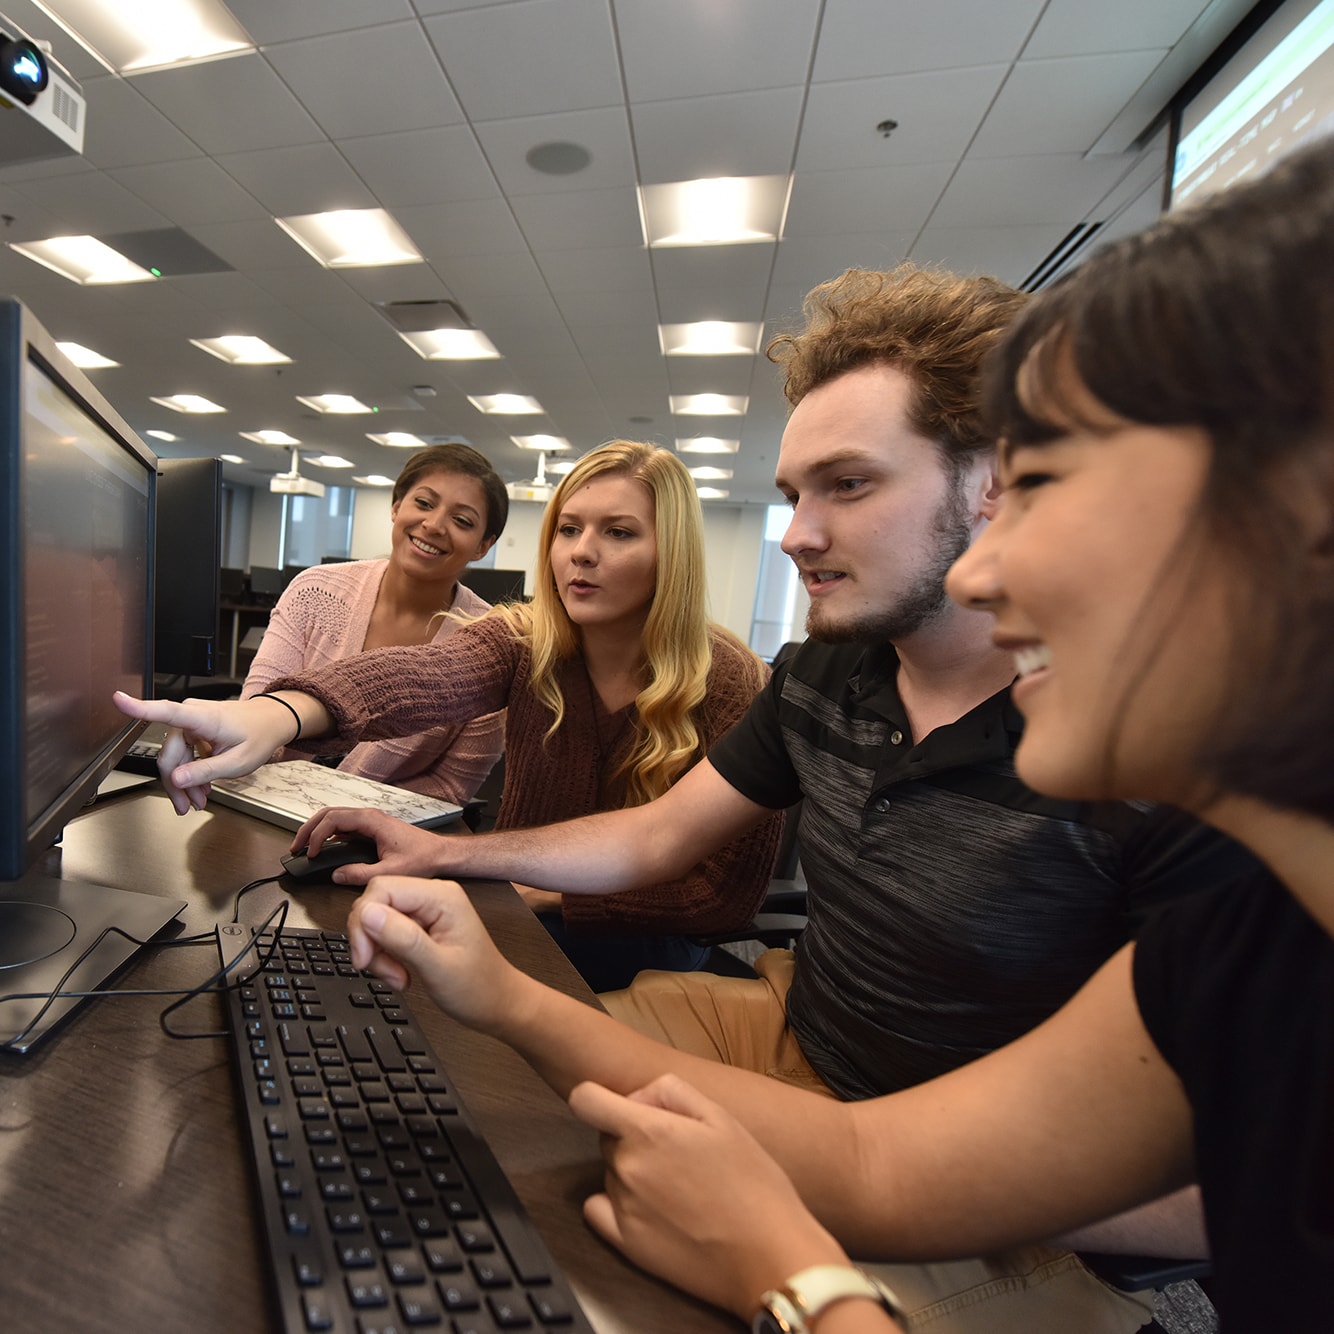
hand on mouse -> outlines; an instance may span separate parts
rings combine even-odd
[[[339,867],[333,877],[335,883],[353,886],[366,885],[373,876],[382,874],[431,876],[449,868],[442,865],[442,837],[372,808],[326,807],[318,811],[297,830],[292,843],[293,851],[305,850],[307,857],[318,857],[327,839],[355,837],[374,844],[377,855],[357,859],[362,863]]]

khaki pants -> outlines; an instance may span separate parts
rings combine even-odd
[[[1147,1323],[1152,1314],[1153,1292],[1126,1294],[1111,1288],[1086,1269],[1075,1254],[1055,1247],[1033,1246],[986,1258],[930,1264],[867,1264],[894,1290],[910,1316],[912,1331],[929,1330],[933,1334],[1127,1334]],[[755,964],[759,979],[743,979],[702,973],[642,972],[626,990],[603,994],[600,998],[613,1017],[675,1049],[760,1073],[829,1096],[835,1096],[810,1066],[786,1023],[785,1000],[794,972],[794,956],[788,950],[769,950]]]

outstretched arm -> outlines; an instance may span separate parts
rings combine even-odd
[[[1160,1196],[1188,1182],[1192,1173],[1191,1116],[1183,1093],[1141,1024],[1131,988],[1129,947],[1109,962],[1066,1008],[1015,1044],[944,1077],[896,1095],[860,1103],[839,1103],[748,1072],[671,1050],[515,970],[499,955],[459,887],[386,877],[373,883],[354,906],[349,924],[355,965],[372,969],[398,987],[414,974],[447,1013],[512,1045],[563,1096],[585,1079],[627,1095],[666,1073],[675,1073],[724,1106],[776,1158],[818,1220],[855,1253],[909,1259],[978,1254],[1055,1235]]]
[[[295,691],[282,691],[242,701],[144,701],[116,691],[112,700],[122,712],[139,719],[167,724],[169,731],[157,761],[162,780],[178,814],[193,809],[204,809],[212,779],[248,774],[269,760],[275,751],[295,738],[299,718],[302,738],[317,737],[329,731],[330,717],[318,700]],[[203,743],[211,753],[206,758],[194,759],[196,743]]]
[[[386,858],[387,843],[380,843],[382,862],[341,868],[334,879],[348,885],[366,884],[377,873],[498,878],[569,894],[602,894],[682,878],[700,861],[763,821],[774,818],[774,812],[743,797],[704,758],[661,797],[646,805],[596,814],[560,824],[471,836],[413,840],[412,861]],[[293,843],[317,851],[333,834],[355,832],[378,838],[389,833],[383,815],[353,808],[327,808],[298,829]]]

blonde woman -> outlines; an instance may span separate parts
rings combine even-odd
[[[445,647],[389,648],[269,683],[269,693],[241,702],[144,702],[116,696],[124,711],[173,727],[159,760],[164,782],[180,813],[205,805],[209,780],[250,772],[282,744],[321,752],[507,709],[505,789],[496,828],[530,827],[648,801],[673,785],[743,713],[764,682],[766,667],[737,638],[706,619],[702,513],[689,473],[672,452],[637,442],[614,441],[588,453],[560,483],[543,516],[533,601],[492,610],[460,627]],[[524,893],[595,990],[618,989],[644,967],[698,968],[707,952],[685,937],[731,929],[751,919],[769,880],[782,821],[777,816],[669,883],[612,895]],[[437,837],[375,812],[338,810],[320,820],[321,840],[335,830],[368,834],[378,843],[380,862],[340,870],[343,883],[362,884],[377,872],[433,875],[440,852]],[[195,741],[207,742],[215,752],[208,759],[189,759]]]

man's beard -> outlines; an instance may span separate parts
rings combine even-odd
[[[823,608],[813,603],[808,612],[806,630],[809,637],[822,642],[899,642],[921,630],[941,615],[952,603],[945,589],[945,577],[951,566],[971,545],[972,533],[960,482],[955,482],[939,506],[931,530],[935,543],[927,565],[891,607],[872,609],[843,620],[824,620]]]

